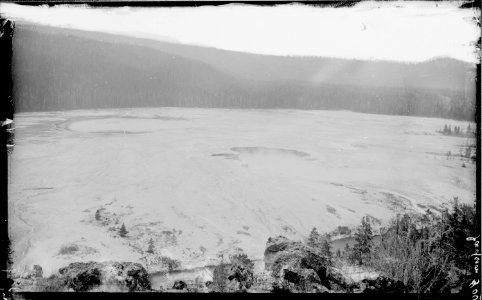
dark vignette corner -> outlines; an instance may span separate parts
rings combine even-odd
[[[0,169],[1,173],[0,178],[1,182],[0,187],[1,194],[0,198],[1,204],[0,210],[1,230],[0,250],[2,254],[1,262],[0,279],[3,296],[9,296],[9,290],[13,282],[9,277],[7,272],[10,259],[10,243],[8,235],[8,194],[7,190],[8,180],[8,162],[6,142],[7,138],[6,130],[5,126],[0,126]],[[12,58],[12,38],[14,31],[14,24],[9,20],[4,19],[0,17],[0,83],[0,122],[4,121],[6,118],[13,119],[14,106],[12,98],[13,93],[12,70],[11,64]],[[476,198],[476,228],[475,232],[480,236],[481,216],[481,195],[480,186],[481,176],[480,172],[481,160],[480,156],[481,142],[481,105],[480,101],[481,97],[481,65],[479,61],[477,65],[476,82],[476,99],[475,118],[477,126],[477,139]],[[176,1],[164,1],[160,2],[150,1],[142,1],[140,2],[128,2],[128,5],[137,6],[189,6],[220,5],[234,3],[240,3],[258,5],[272,5],[290,3],[294,3],[291,1],[201,1],[203,2],[191,1],[182,2]],[[315,5],[341,7],[354,5],[359,1],[293,1],[298,3]],[[115,1],[111,2],[67,1],[56,2],[46,3],[50,5],[73,3],[71,2],[84,3],[94,6],[116,6],[125,5],[125,3]],[[480,0],[474,0],[462,4],[460,8],[467,8],[480,7]],[[45,2],[15,1],[20,4],[23,2],[32,5],[46,4]],[[475,264],[475,255],[472,258]],[[479,50],[480,48],[480,38],[479,40]]]
[[[0,208],[1,230],[0,245],[1,259],[0,278],[2,293],[2,297],[8,297],[10,293],[10,288],[14,282],[8,277],[8,269],[10,261],[10,243],[8,235],[8,194],[7,190],[8,178],[8,173],[7,140],[7,135],[6,126],[0,126],[0,181],[1,179],[0,188],[1,193],[0,200],[1,205]],[[0,109],[0,123],[8,118],[13,120],[13,110],[12,93],[13,85],[11,73],[12,49],[12,38],[14,29],[14,25],[12,21],[0,17]]]

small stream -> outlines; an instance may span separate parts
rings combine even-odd
[[[332,250],[333,254],[335,254],[337,250],[343,251],[347,243],[351,248],[352,248],[355,243],[355,238],[353,237],[345,237],[347,238],[342,238],[334,240],[331,242]],[[380,235],[374,235],[372,240],[375,245],[380,243],[381,239]]]
[[[199,278],[204,282],[208,281],[212,281],[213,272],[217,265],[208,265],[208,266],[193,268],[191,269],[175,270],[167,272],[156,272],[149,274],[150,276],[151,285],[154,289],[158,289],[161,285],[165,289],[171,289],[175,282],[181,280],[185,282],[194,281]],[[254,260],[255,267],[254,265],[255,272],[260,272],[258,271],[264,270],[264,260]]]
[[[201,267],[190,269],[179,270],[175,270],[167,272],[157,272],[150,274],[150,279],[152,288],[157,289],[161,286],[165,289],[173,288],[174,282],[180,280],[185,281],[194,281],[197,277],[201,278],[204,282],[212,279],[212,274],[215,266],[204,266],[206,267]]]

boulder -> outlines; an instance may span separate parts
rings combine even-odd
[[[129,291],[145,291],[151,289],[151,285],[148,273],[142,265],[138,263],[124,263],[124,268],[125,274],[124,272],[126,286],[129,288]]]
[[[313,269],[300,269],[294,270],[284,269],[284,274],[283,279],[288,282],[291,287],[296,291],[311,292],[328,292],[329,290],[323,285],[322,285],[318,275]]]
[[[324,289],[325,287],[329,289],[330,285],[327,274],[328,262],[327,258],[323,256],[314,249],[300,242],[293,241],[281,236],[273,238],[269,238],[267,244],[265,252],[265,263],[266,269],[272,273],[273,277],[279,281],[287,281],[287,285],[280,282],[273,288],[277,291],[283,291],[288,286],[297,290],[305,290],[310,291],[317,288]]]
[[[363,293],[406,293],[406,288],[402,282],[397,280],[382,276],[380,276],[375,279],[363,279],[361,282],[361,289]]]
[[[43,270],[41,266],[39,265],[34,265],[33,267],[33,271],[32,273],[33,277],[38,278],[42,278],[43,276]]]
[[[279,269],[281,265],[285,265],[296,266],[302,268],[312,269],[316,272],[319,273],[320,279],[326,277],[327,258],[318,253],[316,250],[300,242],[295,241],[291,241],[281,235],[275,238],[269,238],[264,255],[265,265],[267,269],[281,271]]]
[[[304,269],[310,269],[315,271],[318,276],[320,281],[325,285],[330,286],[329,282],[327,279],[327,275],[328,261],[326,257],[320,255],[315,253],[313,249],[308,250],[308,248],[306,248],[304,254],[300,261],[300,267]]]
[[[267,268],[273,264],[277,254],[285,249],[293,242],[282,236],[278,236],[273,238],[272,237],[268,238],[265,251],[264,254],[264,258]]]
[[[288,282],[296,284],[300,284],[303,280],[303,277],[298,273],[300,272],[296,272],[286,269],[284,269],[284,275],[283,279],[287,280]],[[317,280],[319,280],[318,278]]]
[[[286,288],[291,291],[320,292],[329,292],[352,291],[354,284],[351,280],[342,274],[342,272],[329,265],[329,259],[315,249],[299,241],[293,241],[281,236],[268,239],[264,256],[266,270],[271,273],[276,282],[271,286],[274,292],[286,292]]]
[[[182,290],[187,288],[187,284],[183,281],[175,281],[175,282],[172,288],[178,290]]]
[[[146,291],[151,290],[151,286],[149,276],[144,267],[140,263],[124,262],[106,262],[102,263],[96,262],[78,262],[70,264],[66,267],[59,269],[60,278],[66,282],[67,287],[77,291],[90,291],[95,289],[97,291]]]
[[[82,291],[88,291],[101,284],[101,268],[100,264],[94,263],[72,263],[67,267],[59,269],[59,272],[65,280],[68,286],[77,292]]]
[[[289,287],[289,283],[285,281],[281,282],[275,281],[272,285],[271,293],[291,293],[291,291]]]
[[[228,280],[236,280],[239,284],[239,286],[240,290],[244,288],[248,289],[252,286],[254,281],[254,277],[253,270],[248,266],[238,263],[232,265],[229,271],[228,276]]]

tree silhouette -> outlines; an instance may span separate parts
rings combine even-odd
[[[124,224],[125,223],[123,223],[120,229],[119,233],[121,237],[126,237],[126,236],[128,232],[126,229],[126,228]]]
[[[329,239],[328,238],[324,238],[321,245],[321,253],[327,258],[329,265],[332,265],[332,256],[331,243]]]
[[[221,260],[220,264],[215,267],[213,271],[213,288],[215,292],[226,292],[228,288],[227,284],[228,276],[228,270],[229,264],[226,263],[224,259],[224,255],[221,255]]]
[[[318,248],[320,245],[320,235],[315,227],[314,227],[310,233],[310,234],[307,241],[307,245],[314,248]]]
[[[154,242],[152,238],[150,238],[148,246],[148,248],[147,252],[153,254],[154,252]]]
[[[367,216],[362,218],[361,226],[358,227],[355,233],[355,244],[353,247],[353,259],[361,265],[365,261],[369,259],[370,257],[372,246],[372,242],[373,236],[371,226],[368,220]]]

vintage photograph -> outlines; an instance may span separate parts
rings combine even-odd
[[[293,3],[266,5],[245,3],[147,6],[131,5],[45,4],[41,5],[0,3],[2,45],[11,44],[11,111],[0,121],[7,137],[8,167],[8,275],[14,292],[289,293],[371,293],[460,294],[473,295],[475,273],[473,260],[480,238],[477,207],[478,117],[477,66],[480,62],[480,9],[463,1],[364,1],[335,4],[309,4]]]

